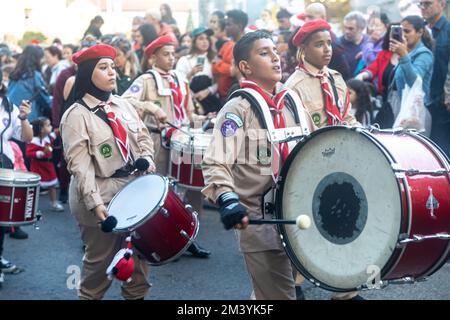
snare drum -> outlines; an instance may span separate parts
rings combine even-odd
[[[180,131],[175,132],[171,139],[171,162],[169,175],[177,181],[179,185],[192,190],[201,190],[204,186],[204,182],[201,165],[204,155],[212,140],[212,134],[204,132],[198,129],[190,129],[190,136]]]
[[[37,219],[36,214],[38,208],[40,184],[41,179],[39,175],[33,173],[18,171],[7,169],[0,169],[0,226],[18,226],[31,224],[35,223]]]
[[[118,222],[113,232],[131,232],[132,243],[135,249],[141,253],[151,265],[163,265],[177,258],[186,251],[197,235],[199,227],[197,214],[190,205],[185,205],[171,188],[168,179],[159,175],[153,174],[143,176],[134,180],[122,189],[111,201],[108,207],[108,213],[116,218]]]
[[[450,228],[450,184],[448,160],[439,148],[422,135],[411,131],[370,131],[343,127],[328,127],[317,131],[296,146],[290,155],[281,173],[280,191],[277,195],[277,216],[282,219],[294,219],[301,214],[309,215],[313,224],[308,230],[300,230],[294,226],[280,226],[280,230],[287,253],[298,270],[308,279],[318,286],[334,291],[343,292],[379,285],[381,281],[402,280],[414,281],[428,276],[437,271],[445,262],[449,252]]]

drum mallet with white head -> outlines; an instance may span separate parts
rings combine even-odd
[[[310,228],[311,224],[311,220],[309,216],[307,215],[299,215],[296,220],[283,220],[279,219],[267,220],[250,220],[249,223],[251,225],[255,225],[274,224],[280,225],[283,224],[288,224],[297,225],[298,228],[304,230]]]

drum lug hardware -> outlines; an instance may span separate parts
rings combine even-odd
[[[185,205],[185,207],[188,211],[197,216],[198,214],[194,208],[189,204]]]
[[[264,213],[267,214],[273,215],[275,211],[275,206],[274,204],[270,202],[266,202],[264,205]]]
[[[181,236],[187,240],[190,240],[190,238],[186,231],[182,230],[180,232]]]
[[[426,281],[421,279],[419,280],[417,280],[413,277],[404,277],[402,278],[391,280],[385,281],[390,285],[398,285],[409,284],[413,284],[420,281]]]
[[[35,230],[40,230],[40,228],[38,224],[39,220],[40,222],[42,218],[42,212],[39,210],[36,214],[36,220],[34,224],[34,226],[33,224]]]
[[[313,279],[309,279],[309,280],[315,287],[319,287],[322,285],[318,282],[317,282]]]
[[[401,242],[404,241],[402,240],[408,239],[409,235],[410,234],[404,233],[403,233],[399,235],[398,240],[398,244],[397,242],[396,248],[403,248],[406,244]]]
[[[170,215],[167,209],[163,208],[161,208],[161,214],[166,218],[168,218]]]
[[[158,262],[162,261],[161,260],[160,256],[155,252],[154,252],[150,255]]]
[[[131,235],[133,239],[134,238],[137,240],[139,240],[141,237],[137,231],[133,231]]]
[[[170,187],[174,188],[178,185],[178,181],[173,178],[168,178],[169,186],[172,186]]]
[[[397,173],[403,173],[407,175],[407,176],[422,175],[441,176],[449,173],[449,170],[444,169],[434,170],[421,170],[412,168],[410,169],[404,169],[399,167],[398,164],[392,164],[392,166],[393,170]]]
[[[411,238],[407,238],[399,241],[400,246],[401,245],[405,245],[411,243],[416,243],[421,242],[427,240],[433,240],[437,239],[442,240],[450,240],[450,234],[444,233],[436,233],[438,234],[430,235],[413,235],[413,237]]]

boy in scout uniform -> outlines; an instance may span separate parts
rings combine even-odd
[[[249,219],[263,219],[261,199],[274,184],[280,171],[280,166],[286,158],[291,147],[286,143],[273,144],[267,140],[267,129],[298,128],[304,135],[315,129],[312,121],[306,111],[298,103],[294,112],[285,105],[287,90],[275,94],[275,88],[282,76],[279,56],[275,46],[268,33],[261,31],[255,31],[247,34],[238,41],[233,52],[235,64],[245,79],[241,85],[241,90],[252,95],[233,95],[220,112],[214,129],[212,142],[203,160],[202,167],[206,186],[202,191],[205,196],[220,207],[221,220],[226,229],[234,228],[239,230],[240,250],[243,254],[252,283],[256,299],[296,299],[295,286],[291,264],[284,250],[275,225],[249,225]],[[299,123],[296,118],[302,119]]]
[[[289,77],[284,86],[295,91],[300,97],[305,107],[311,115],[315,125],[319,128],[331,125],[348,125],[353,126],[360,125],[351,112],[350,100],[347,87],[340,73],[327,67],[331,60],[332,54],[331,37],[330,33],[331,27],[325,20],[319,19],[310,21],[301,27],[292,40],[293,44],[299,49],[299,65],[294,73]],[[333,299],[340,300],[357,299],[361,298],[356,291],[348,293],[338,293],[334,294]],[[297,279],[297,287],[305,280],[299,275]]]
[[[65,113],[61,121],[60,128],[69,172],[72,174],[69,191],[69,206],[78,223],[85,248],[79,293],[79,299],[101,299],[111,284],[106,273],[107,268],[118,251],[124,247],[126,234],[103,233],[99,227],[99,222],[105,221],[108,215],[107,206],[115,194],[136,177],[132,173],[134,161],[139,158],[146,158],[150,164],[149,171],[154,171],[153,154],[153,143],[147,130],[135,110],[126,100],[111,94],[116,85],[116,76],[114,62],[116,51],[113,47],[104,44],[94,46],[73,56],[73,60],[78,66],[75,88],[76,101]],[[137,256],[134,257],[135,267],[131,282],[122,284],[122,296],[129,300],[143,299],[150,288],[147,263]]]
[[[190,99],[189,89],[187,83],[183,77],[173,70],[175,62],[175,43],[172,36],[166,35],[158,38],[150,44],[145,50],[145,57],[151,62],[152,68],[136,79],[130,87],[122,96],[122,97],[130,102],[139,112],[151,117],[145,117],[145,124],[150,128],[155,147],[156,163],[157,171],[166,176],[168,172],[169,152],[167,149],[161,148],[161,132],[167,126],[166,121],[167,121],[180,127],[200,123],[208,118],[195,114],[192,99]]]
[[[150,128],[155,148],[155,155],[157,172],[166,177],[169,172],[170,150],[163,148],[161,143],[169,144],[170,138],[176,129],[167,126],[166,121],[181,127],[187,127],[191,125],[198,128],[209,117],[195,114],[188,84],[180,74],[173,70],[175,62],[175,41],[172,35],[166,35],[158,38],[145,49],[145,56],[153,68],[135,80],[130,87],[122,96],[132,104],[135,108],[150,117],[144,117],[146,125]],[[202,209],[203,197],[199,191],[186,191],[186,197],[191,205],[200,213]],[[210,255],[209,251],[203,249],[194,243],[188,250],[196,257],[204,258]]]
[[[330,33],[331,27],[325,20],[317,19],[306,23],[302,26],[294,37],[292,41],[295,46],[299,48],[299,65],[294,73],[289,77],[284,86],[293,90],[299,95],[305,107],[311,115],[315,125],[320,128],[329,125],[346,124],[351,126],[359,124],[349,110],[351,110],[350,101],[346,84],[341,75],[337,71],[327,68],[332,56],[331,37]]]

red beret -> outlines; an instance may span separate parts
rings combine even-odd
[[[144,52],[147,58],[151,58],[150,57],[154,52],[156,50],[166,45],[175,45],[176,43],[176,39],[174,39],[174,36],[170,34],[166,34],[166,35],[161,36],[156,39],[147,46]]]
[[[99,44],[91,47],[85,50],[80,51],[74,54],[72,58],[73,62],[78,65],[83,62],[84,62],[88,60],[99,58],[110,58],[114,60],[116,56],[116,49],[113,47],[109,45],[103,44]]]
[[[323,29],[327,30],[331,30],[331,26],[328,23],[328,22],[322,19],[317,19],[315,20],[309,21],[304,24],[298,31],[295,35],[292,40],[293,45],[297,47],[300,47],[301,45],[309,35],[315,31]]]

